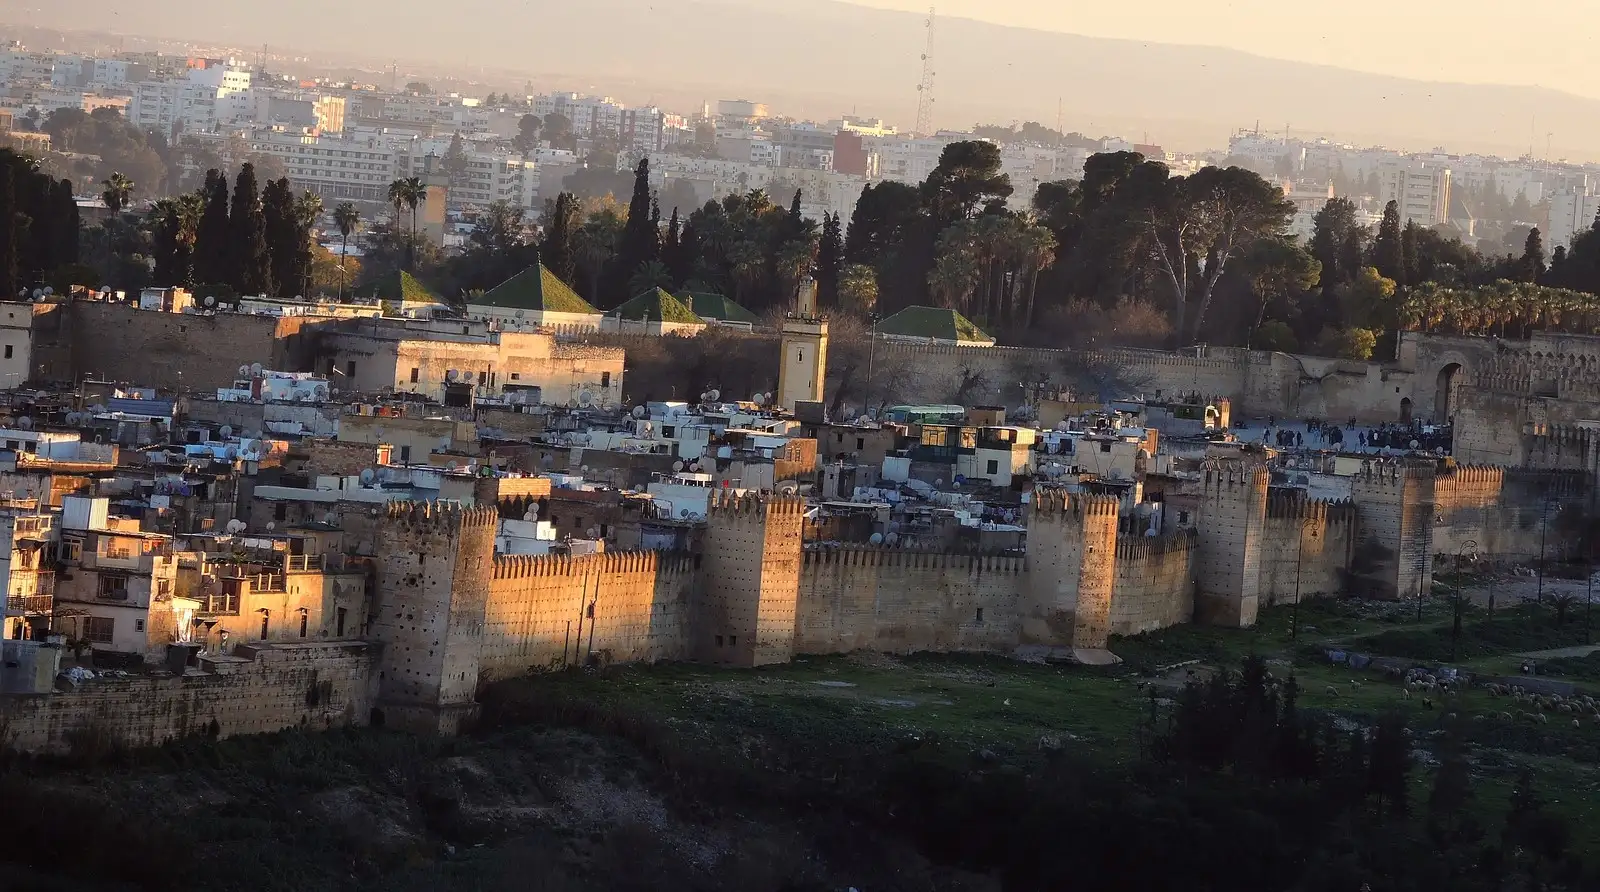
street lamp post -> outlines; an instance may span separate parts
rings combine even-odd
[[[1464,557],[1469,551],[1475,556],[1477,545],[1475,540],[1469,539],[1462,542],[1458,550],[1455,568],[1458,576],[1453,587],[1453,616],[1450,659],[1453,663],[1457,657],[1457,647],[1462,627],[1462,603],[1461,598],[1462,582],[1459,576]]]
[[[1299,627],[1298,618],[1298,607],[1300,602],[1301,586],[1301,574],[1303,563],[1303,553],[1306,530],[1314,525],[1315,518],[1304,518],[1301,523],[1297,546],[1296,569],[1295,577],[1294,596],[1291,613],[1291,640],[1297,640]]]

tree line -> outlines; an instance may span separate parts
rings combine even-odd
[[[22,291],[50,281],[54,271],[77,264],[79,256],[79,215],[70,179],[55,180],[42,171],[34,159],[7,149],[0,149],[0,296],[10,299]]]

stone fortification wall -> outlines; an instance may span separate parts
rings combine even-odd
[[[1271,491],[1268,497],[1263,536],[1260,593],[1263,606],[1293,602],[1296,596],[1304,598],[1337,594],[1347,589],[1351,554],[1358,526],[1357,507],[1348,500],[1328,501],[1305,498],[1303,491],[1283,492]]]
[[[502,556],[495,558],[486,611],[479,675],[497,679],[534,670],[581,663],[588,653],[603,662],[648,662],[688,658],[690,598],[697,582],[697,559],[689,555],[652,552],[626,552],[584,556]]]
[[[72,381],[87,376],[168,388],[209,389],[230,386],[240,365],[258,362],[269,368],[298,368],[288,349],[290,332],[277,317],[230,313],[199,315],[138,310],[131,305],[96,301],[74,301],[70,306],[59,336],[70,344]]]
[[[1116,576],[1112,592],[1109,621],[1111,634],[1132,635],[1164,628],[1192,620],[1194,607],[1193,599],[1194,587],[1193,567],[1197,544],[1192,531],[1166,537],[1124,536],[1116,542]]]
[[[15,748],[28,752],[59,753],[67,751],[71,735],[93,728],[130,747],[155,746],[186,735],[208,733],[213,721],[221,736],[272,732],[296,727],[321,728],[366,724],[374,702],[375,648],[361,641],[319,643],[293,643],[237,647],[233,658],[201,661],[210,672],[177,676],[91,679],[74,690],[38,695],[8,695],[0,698],[0,706]]]
[[[1025,564],[1024,558],[920,552],[871,547],[811,548],[804,552],[795,628],[795,651],[802,653],[835,653],[866,649],[900,653],[920,651],[1009,651],[1018,641],[1020,595]]]

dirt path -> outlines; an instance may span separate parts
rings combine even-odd
[[[1516,656],[1539,659],[1546,659],[1570,657],[1583,657],[1600,650],[1600,645],[1581,645],[1569,647],[1520,653]]]

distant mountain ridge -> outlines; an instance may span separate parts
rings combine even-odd
[[[519,70],[638,102],[652,100],[680,108],[722,96],[766,100],[785,113],[826,118],[854,110],[911,125],[924,38],[921,16],[824,0],[588,0],[576,4],[539,0],[513,5],[497,0],[457,0],[426,14],[404,14],[394,2],[351,0],[337,4],[299,0],[235,7],[219,18],[217,5],[193,0],[0,0],[0,20],[49,28],[114,28],[145,35],[298,48],[323,54],[427,61],[471,71],[478,67]],[[1267,58],[1233,50],[1086,37],[942,17],[935,37],[935,123],[944,129],[1034,119],[1054,127],[1059,99],[1064,128],[1187,149],[1221,148],[1231,130],[1260,124],[1264,129],[1406,148],[1544,155],[1549,131],[1555,156],[1600,161],[1600,101],[1537,87],[1433,83]]]

